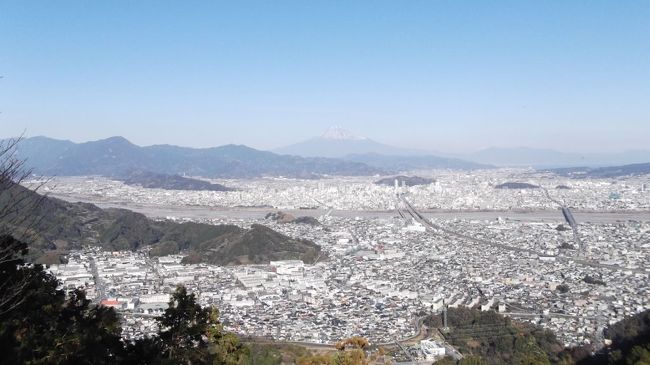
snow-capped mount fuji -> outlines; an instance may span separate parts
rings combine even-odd
[[[368,138],[357,136],[350,131],[342,128],[338,126],[334,126],[329,128],[321,135],[320,139],[333,140],[364,140]]]
[[[275,153],[308,157],[317,157],[340,158],[347,161],[362,163],[376,168],[393,171],[407,171],[421,169],[475,169],[488,168],[489,166],[453,158],[442,157],[436,156],[426,151],[396,147],[381,143],[368,138],[356,136],[351,132],[339,127],[332,127],[319,137],[315,137],[306,141],[274,150]]]
[[[338,127],[331,127],[318,137],[314,137],[308,140],[284,147],[273,150],[273,152],[281,154],[294,155],[305,157],[320,157],[341,158],[350,155],[366,154],[371,153],[385,155],[426,155],[426,151],[406,149],[392,146],[378,142],[365,137],[360,137],[348,130]]]

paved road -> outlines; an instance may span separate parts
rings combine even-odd
[[[102,300],[106,299],[105,289],[105,285],[102,279],[99,275],[95,260],[96,259],[91,259],[90,264],[92,272],[96,287],[97,295],[97,302],[101,302]]]

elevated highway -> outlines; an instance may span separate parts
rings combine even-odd
[[[403,215],[408,215],[421,224],[434,234],[438,234],[443,233],[452,236],[458,237],[468,241],[509,251],[519,252],[531,254],[539,256],[546,256],[546,255],[532,249],[518,247],[474,237],[448,229],[433,223],[420,214],[405,197],[403,194],[399,194],[398,197],[405,207],[405,212],[402,212]],[[629,272],[648,274],[647,270],[639,268],[631,268],[615,265],[602,264],[595,261],[561,255],[555,256],[555,259],[563,261],[569,261],[579,265],[614,270],[631,271]]]

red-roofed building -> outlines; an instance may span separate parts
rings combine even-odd
[[[112,307],[117,309],[122,307],[122,302],[121,304],[118,300],[112,299],[101,300],[100,305],[102,305],[108,307]]]

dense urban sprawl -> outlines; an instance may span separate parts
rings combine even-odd
[[[91,247],[68,254],[68,264],[50,267],[66,288],[83,287],[94,300],[118,309],[125,317],[124,335],[128,338],[146,336],[156,331],[153,318],[166,308],[170,294],[179,283],[198,294],[201,304],[218,306],[227,328],[243,335],[263,336],[283,341],[329,343],[354,335],[366,336],[374,343],[386,343],[417,336],[423,316],[450,306],[475,306],[485,310],[491,309],[550,328],[568,345],[598,340],[604,326],[650,307],[650,221],[641,212],[650,206],[650,194],[644,188],[647,178],[630,178],[614,180],[572,180],[519,171],[462,173],[439,172],[433,185],[413,187],[385,187],[372,184],[373,179],[330,179],[322,181],[271,179],[226,182],[240,192],[187,192],[137,188],[101,178],[77,178],[61,180],[47,188],[55,195],[92,201],[135,204],[223,207],[268,206],[268,210],[320,207],[319,226],[279,223],[256,216],[227,218],[193,217],[166,217],[169,219],[247,225],[260,222],[290,236],[309,239],[322,246],[326,254],[313,266],[294,260],[271,262],[267,265],[222,267],[204,264],[180,265],[181,256],[150,257],[146,250],[135,252],[103,252]],[[400,205],[395,193],[402,193],[416,208],[504,210],[513,209],[550,210],[552,219],[471,218],[428,214],[431,223],[445,230],[432,229],[396,212]],[[494,189],[494,185],[507,181],[528,181],[547,187],[554,198],[575,209],[639,212],[639,220],[577,222],[583,247],[579,250],[556,204],[537,189]],[[329,214],[333,210],[392,210],[381,216],[350,216]]]

